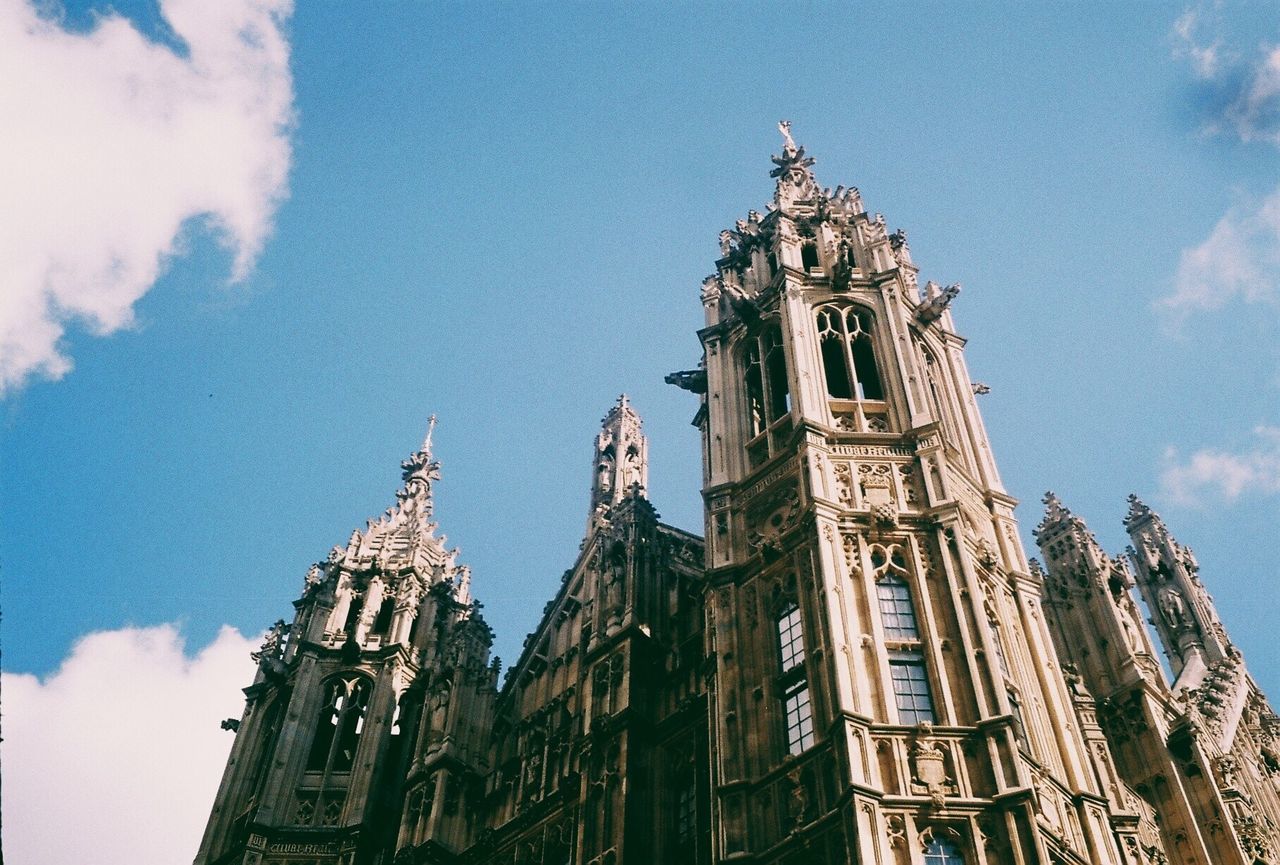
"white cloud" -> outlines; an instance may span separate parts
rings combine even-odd
[[[1176,320],[1195,310],[1211,310],[1237,299],[1252,303],[1275,302],[1280,284],[1280,187],[1267,196],[1257,208],[1237,207],[1221,217],[1206,239],[1197,246],[1182,251],[1172,293],[1157,304]]]
[[[1216,75],[1220,67],[1221,57],[1221,44],[1220,39],[1208,44],[1203,44],[1198,40],[1197,31],[1201,22],[1201,12],[1194,8],[1188,10],[1175,21],[1174,32],[1178,39],[1175,55],[1189,57],[1195,75],[1202,79],[1211,79]]]
[[[1250,69],[1237,96],[1225,109],[1225,118],[1238,136],[1245,142],[1260,140],[1280,146],[1280,46],[1271,46]]]
[[[31,675],[4,673],[4,848],[12,865],[102,865],[190,862],[195,855],[234,735],[219,728],[220,719],[240,716],[244,706],[241,689],[252,680],[253,666],[247,655],[258,643],[225,626],[215,640],[193,657],[185,655],[183,639],[174,625],[91,633],[79,641],[57,672],[42,681]]]
[[[178,246],[183,223],[204,215],[233,256],[232,280],[246,278],[269,233],[274,210],[287,192],[293,98],[285,24],[292,0],[160,0],[160,11],[187,48],[187,57],[146,39],[122,16],[106,14],[89,33],[72,33],[38,14],[27,0],[0,0],[0,179],[0,281],[0,394],[19,387],[33,376],[61,378],[72,366],[59,342],[72,320],[103,336],[132,324],[133,304],[148,291]]]
[[[1210,448],[1200,449],[1184,458],[1172,447],[1166,450],[1161,475],[1162,492],[1170,499],[1183,505],[1202,504],[1212,501],[1233,501],[1248,493],[1270,494],[1280,492],[1280,427],[1260,426],[1254,429],[1254,440],[1248,447],[1236,452]]]

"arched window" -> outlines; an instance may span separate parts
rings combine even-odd
[[[332,771],[345,772],[351,769],[362,730],[369,697],[369,686],[366,680],[359,678],[330,680],[325,691],[325,702],[321,710],[307,763],[307,771],[322,771],[327,768]]]
[[[828,395],[833,399],[884,400],[884,393],[871,341],[872,321],[870,313],[852,306],[844,307],[825,305],[817,309],[817,328]]]
[[[928,841],[924,848],[924,865],[965,865],[964,857],[958,845],[952,840],[935,836]]]

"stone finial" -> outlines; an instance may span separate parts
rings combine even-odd
[[[784,208],[789,204],[801,199],[818,196],[820,192],[810,169],[815,162],[813,158],[806,156],[804,147],[796,145],[790,134],[790,121],[782,121],[778,126],[784,137],[784,145],[782,155],[770,156],[775,168],[770,172],[770,176],[778,181],[774,204],[780,208]]]
[[[1074,517],[1054,492],[1047,491],[1042,500],[1046,507],[1045,516],[1039,524],[1032,532],[1038,538],[1046,531],[1060,524],[1070,520]]]
[[[797,148],[791,134],[791,120],[781,120],[778,124],[778,128],[784,139],[784,152],[788,150],[795,152]]]

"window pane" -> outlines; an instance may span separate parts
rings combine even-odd
[[[890,669],[892,682],[900,724],[934,723],[935,717],[931,696],[923,659],[917,655],[911,654],[890,661]]]
[[[803,663],[805,656],[799,609],[792,604],[780,617],[777,624],[779,639],[782,672],[785,673],[795,668]]]
[[[964,858],[957,844],[947,839],[934,838],[926,846],[924,850],[924,865],[964,865]]]
[[[799,754],[814,744],[814,740],[810,694],[807,684],[803,683],[787,693],[784,699],[784,709],[788,750],[792,754]]]
[[[877,582],[877,592],[882,622],[886,636],[889,640],[912,641],[920,639],[909,588],[902,580],[896,577],[888,577]]]
[[[878,372],[870,339],[866,336],[860,336],[851,340],[851,350],[858,383],[858,399],[880,400],[884,398],[883,391]]]
[[[821,351],[827,391],[831,398],[840,399],[852,399],[853,397],[844,349],[841,340],[837,337],[822,338],[821,345]]]
[[[767,344],[772,342],[765,359],[769,389],[770,411],[770,421],[777,419],[790,412],[790,401],[784,350],[777,335],[771,334]]]
[[[748,350],[745,360],[746,365],[745,378],[746,393],[750,433],[753,437],[763,432],[765,424],[764,419],[763,380],[758,348],[753,344]]]

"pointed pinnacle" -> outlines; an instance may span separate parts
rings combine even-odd
[[[1141,519],[1156,516],[1147,505],[1145,505],[1134,493],[1128,496],[1129,509],[1124,521],[1126,528],[1130,527]]]

